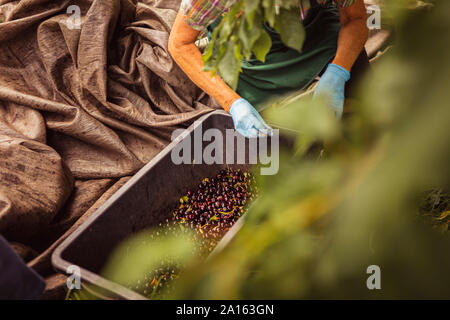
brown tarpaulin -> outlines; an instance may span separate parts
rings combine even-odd
[[[209,97],[202,93],[173,62],[167,50],[168,35],[178,10],[180,0],[148,0],[144,1],[120,0],[30,0],[14,1],[0,0],[0,15],[3,21],[0,25],[0,233],[10,240],[30,245],[41,252],[68,229],[93,203],[121,177],[132,175],[166,146],[170,141],[170,135],[174,128],[187,125],[195,118],[210,111],[214,106]],[[73,11],[67,12],[70,5],[77,5],[81,11],[81,28],[73,28]]]

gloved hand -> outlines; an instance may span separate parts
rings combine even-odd
[[[338,118],[341,118],[343,112],[344,100],[345,84],[350,78],[350,74],[347,70],[340,66],[335,64],[329,64],[326,71],[321,77],[316,88],[315,87],[314,97],[321,96],[325,97],[329,99],[329,107],[334,110]]]
[[[232,117],[235,128],[239,133],[246,137],[250,138],[254,138],[258,136],[263,136],[272,135],[272,128],[267,125],[259,114],[256,110],[246,99],[240,98],[235,101],[230,107],[229,112]]]

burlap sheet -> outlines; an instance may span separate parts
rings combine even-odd
[[[179,7],[179,0],[132,1],[128,0],[32,0],[12,1],[0,0],[0,15],[3,21],[0,25],[0,233],[10,240],[28,244],[40,252],[66,230],[119,178],[132,175],[166,146],[170,141],[170,134],[174,128],[187,125],[195,118],[210,111],[214,104],[184,74],[172,60],[167,50],[168,36]],[[73,28],[72,12],[66,12],[71,5],[79,6],[81,13],[81,28]]]

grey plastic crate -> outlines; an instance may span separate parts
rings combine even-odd
[[[58,271],[65,273],[70,264],[80,267],[82,283],[89,283],[92,290],[98,289],[102,296],[121,299],[145,299],[142,295],[104,278],[99,275],[110,255],[120,242],[141,230],[155,226],[170,216],[174,205],[178,202],[180,196],[193,189],[200,183],[203,178],[213,176],[228,164],[185,164],[175,165],[171,159],[171,150],[186,136],[182,135],[176,139],[157,156],[137,173],[56,249],[52,256],[52,264]],[[203,130],[210,128],[216,128],[223,132],[227,129],[233,129],[231,117],[223,111],[215,111],[201,118],[187,129],[187,136],[193,137],[195,127],[201,122]],[[222,240],[217,249],[223,248],[239,229],[242,221],[238,221]],[[234,168],[248,169],[248,140],[246,140],[246,151],[245,164],[229,165]],[[191,151],[192,158],[194,158],[193,145]],[[204,147],[211,142],[202,142]],[[222,148],[226,149],[225,142]]]

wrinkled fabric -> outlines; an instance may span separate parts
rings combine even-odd
[[[172,60],[167,49],[169,33],[179,7],[179,0],[149,0],[143,1],[121,0],[24,0],[20,1],[0,0],[0,79],[0,232],[10,240],[25,243],[50,226],[63,225],[66,230],[83,212],[75,208],[65,210],[62,217],[57,216],[73,193],[83,186],[75,181],[113,179],[132,175],[157,154],[170,142],[170,134],[176,127],[186,127],[196,118],[217,107],[207,95],[194,85]],[[81,12],[80,29],[73,28],[73,11],[67,12],[70,5],[78,6]],[[104,191],[111,183],[104,180],[98,190]],[[97,199],[88,199],[92,203]]]

